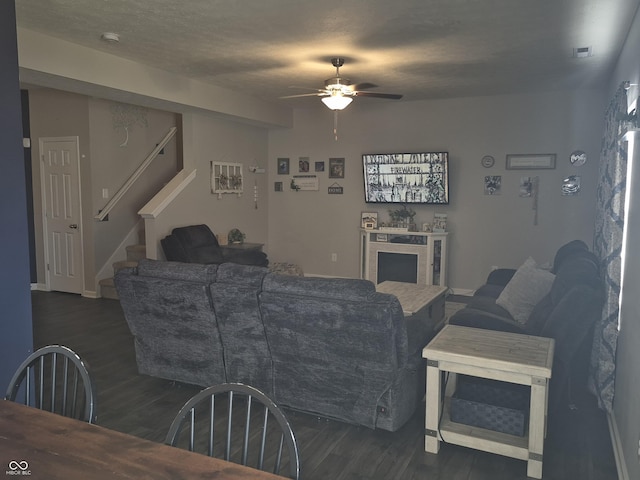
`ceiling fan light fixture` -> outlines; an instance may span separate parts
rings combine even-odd
[[[322,102],[329,108],[332,110],[342,110],[348,106],[353,100],[351,97],[342,95],[341,93],[333,93],[332,95],[321,98]]]

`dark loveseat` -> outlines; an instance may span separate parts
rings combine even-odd
[[[424,325],[430,320],[417,318],[406,319],[396,296],[376,292],[374,284],[364,279],[310,278],[270,273],[267,268],[228,263],[207,265],[142,260],[137,268],[125,269],[116,273],[115,282],[125,316],[134,338],[139,373],[204,386],[225,382],[247,383],[264,391],[279,404],[290,408],[369,427],[395,431],[411,417],[424,393],[424,367],[420,352],[432,335],[432,326]]]
[[[467,306],[452,316],[448,323],[459,325],[519,333],[554,338],[556,343],[552,378],[550,388],[550,406],[555,409],[564,396],[569,379],[583,381],[586,377],[594,325],[601,313],[604,299],[598,259],[581,240],[574,240],[561,247],[557,252],[550,273],[537,268],[530,259],[518,269],[501,269],[491,272],[485,284],[477,290]]]
[[[267,255],[263,252],[256,250],[241,250],[229,249],[219,245],[217,238],[207,225],[201,224],[174,228],[171,233],[160,241],[167,260],[179,262],[209,264],[218,264],[229,262],[248,265],[267,266],[268,262]]]

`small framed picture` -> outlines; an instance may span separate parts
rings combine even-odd
[[[369,230],[377,229],[378,216],[378,212],[362,212],[361,217],[361,227],[365,229],[371,229]]]
[[[580,192],[581,186],[581,176],[571,175],[563,179],[561,190],[563,196],[571,196],[576,195]]]
[[[519,193],[519,197],[531,197],[533,193],[534,187],[534,181],[535,177],[520,177]]]
[[[310,164],[309,157],[299,157],[298,166],[299,164],[299,172],[302,173],[308,173],[310,168]]]
[[[277,161],[277,173],[281,175],[288,175],[289,173],[289,162],[290,164],[289,158],[278,158]]]
[[[495,176],[484,176],[484,195],[501,195],[501,178],[500,174]]]
[[[329,158],[329,178],[344,178],[345,174],[345,158]]]
[[[315,164],[315,172],[324,172],[325,170],[325,162],[323,161],[316,161]]]
[[[274,190],[277,192],[282,192],[283,190],[283,182],[274,182]]]

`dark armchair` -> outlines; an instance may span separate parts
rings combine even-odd
[[[267,255],[259,250],[231,250],[220,246],[215,235],[207,225],[203,224],[174,228],[171,234],[160,241],[167,260],[188,263],[219,264],[228,262],[247,265],[268,266]]]

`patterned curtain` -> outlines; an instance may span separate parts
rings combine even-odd
[[[595,224],[594,252],[601,259],[605,290],[605,301],[601,319],[595,325],[589,384],[590,390],[597,396],[599,407],[611,413],[613,405],[615,373],[615,361],[618,331],[619,304],[621,273],[621,259],[624,219],[627,161],[626,142],[619,141],[621,130],[619,116],[627,112],[627,95],[623,84],[619,88],[606,111],[604,133],[601,148]]]

